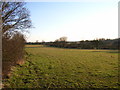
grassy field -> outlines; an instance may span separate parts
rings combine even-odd
[[[35,45],[36,46],[30,45],[29,46],[25,46],[27,47],[26,50],[28,53],[27,58],[25,64],[21,65],[18,65],[11,70],[13,70],[12,73],[11,77],[7,80],[6,79],[4,83],[7,87],[16,88],[117,88],[119,84],[118,81],[118,52],[113,50],[89,50],[71,49],[67,49],[57,48],[47,47]]]

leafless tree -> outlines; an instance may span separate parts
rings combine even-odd
[[[32,27],[32,23],[31,23],[29,11],[25,8],[25,4],[27,3],[23,2],[0,2],[1,7],[0,9],[1,13],[0,11],[1,17],[0,17],[2,20],[2,47],[3,45],[2,50],[2,57],[3,55],[2,62],[2,66],[3,64],[2,68],[4,77],[6,75],[7,75],[10,70],[11,66],[14,65],[19,62],[24,61],[22,60],[24,56],[24,50],[25,40],[24,36],[22,32],[26,30],[27,29]]]
[[[1,5],[2,8],[1,9],[2,13],[1,11],[2,23],[2,33],[3,35],[7,33],[9,33],[9,35],[14,34],[17,30],[17,32],[20,31],[24,31],[24,30],[32,27],[32,24],[31,23],[29,11],[25,8],[25,2],[2,2]]]
[[[67,41],[67,37],[62,37],[58,39],[61,41]]]
[[[67,37],[63,36],[64,37],[60,37],[60,38],[55,40],[55,42],[59,42],[63,41],[66,42],[67,41]]]

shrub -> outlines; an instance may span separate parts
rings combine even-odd
[[[16,33],[11,37],[10,38],[8,34],[5,34],[2,38],[2,57],[3,55],[2,61],[2,66],[3,64],[2,68],[3,72],[3,77],[7,75],[9,72],[11,68],[11,66],[15,65],[21,60],[23,60],[24,53],[24,49],[25,41],[23,34],[16,32],[18,33]]]

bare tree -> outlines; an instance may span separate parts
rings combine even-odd
[[[65,42],[67,41],[67,37],[63,36],[64,37],[60,37],[60,38],[55,40],[55,42],[62,42],[60,41]]]
[[[20,31],[24,31],[26,29],[31,28],[32,24],[31,23],[29,12],[25,7],[25,2],[2,2],[1,5],[2,8],[1,9],[2,13],[1,11],[2,23],[2,34],[4,35],[6,33],[12,34],[17,31],[17,32]]]
[[[25,2],[0,2],[0,8],[1,6],[0,11],[1,11],[0,14],[1,15],[0,19],[2,19],[2,24],[1,22],[2,26],[1,25],[2,29],[2,47],[3,45],[2,50],[2,64],[3,76],[7,75],[9,72],[11,68],[11,66],[12,66],[16,64],[24,61],[23,59],[25,51],[24,53],[24,50],[25,40],[24,36],[22,32],[29,28],[33,27],[32,26],[31,22],[30,17],[29,11],[25,8]]]
[[[67,41],[67,37],[62,37],[58,39],[60,40],[58,41]]]
[[[59,39],[57,39],[53,42],[59,42]]]

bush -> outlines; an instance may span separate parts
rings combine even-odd
[[[23,60],[24,53],[24,49],[25,41],[23,34],[17,32],[18,33],[16,33],[12,36],[7,35],[9,34],[5,34],[2,38],[2,57],[3,55],[2,62],[2,66],[3,64],[2,69],[3,73],[3,77],[8,74],[11,68],[11,66],[16,65],[19,61]]]

